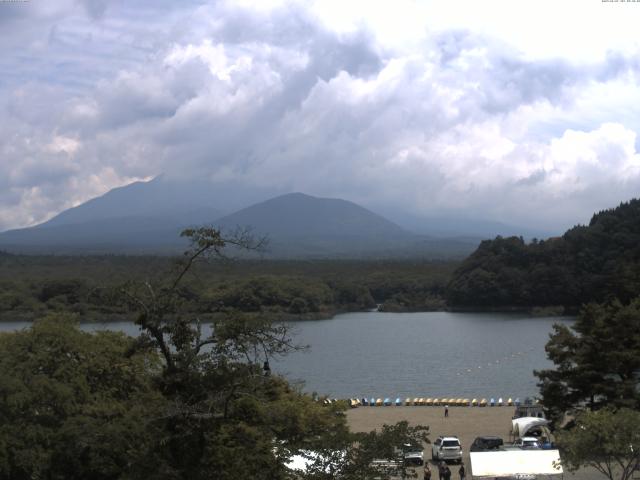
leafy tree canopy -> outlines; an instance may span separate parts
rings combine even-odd
[[[557,437],[558,444],[562,450],[563,464],[573,471],[581,467],[592,467],[611,480],[617,479],[626,480],[631,478],[636,470],[640,469],[640,412],[625,408],[615,411],[607,408],[596,412],[589,411],[583,412],[576,418],[575,424],[571,430],[560,432]]]
[[[637,408],[640,404],[640,393],[638,387],[640,380],[640,296],[625,306],[617,300],[601,304],[590,304],[584,307],[573,326],[555,325],[553,333],[545,348],[549,359],[555,364],[555,368],[534,372],[539,378],[543,403],[553,419],[559,419],[568,410],[596,409],[606,406]]]
[[[151,441],[158,432],[154,419],[164,409],[165,401],[153,385],[152,376],[160,371],[159,357],[153,352],[142,350],[129,354],[133,341],[122,334],[113,332],[86,333],[79,330],[74,318],[57,314],[35,322],[32,328],[21,332],[0,334],[0,478],[11,479],[49,478],[54,479],[98,479],[137,478],[136,474],[147,469],[152,460],[148,455]]]

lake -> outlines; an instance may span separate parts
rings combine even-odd
[[[338,398],[361,397],[433,397],[522,398],[536,395],[538,391],[532,371],[552,366],[545,356],[544,347],[554,323],[571,324],[571,317],[555,317],[535,318],[522,314],[428,312],[412,313],[362,312],[339,315],[329,320],[289,322],[297,344],[309,345],[309,350],[294,353],[271,362],[272,371],[286,375],[291,380],[305,380],[304,389]],[[90,331],[108,329],[123,331],[134,336],[139,329],[129,321],[107,324],[86,323],[81,328]],[[29,326],[27,322],[0,322],[0,331],[15,330]]]
[[[538,394],[533,370],[547,368],[552,365],[546,358],[544,348],[554,323],[570,324],[573,320],[568,317],[554,317],[536,318],[520,314],[430,312],[424,313],[398,313],[368,312],[339,315],[330,320],[290,323],[299,343],[310,345],[308,352],[292,354],[273,365],[273,369],[291,379],[305,379],[305,389],[339,398],[360,397],[487,397],[522,398]]]

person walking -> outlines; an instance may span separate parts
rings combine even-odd
[[[440,462],[438,466],[438,470],[439,480],[444,480],[444,472],[445,466],[444,461],[440,461]]]
[[[425,463],[424,468],[424,480],[431,480],[431,471],[428,463]]]
[[[444,480],[450,480],[451,476],[451,471],[448,466],[445,465],[444,471],[443,474]]]
[[[448,404],[445,404],[444,411],[444,416],[446,419],[449,415],[449,409]]]
[[[461,464],[461,465],[458,471],[460,479],[461,480],[465,480],[466,474],[465,467],[464,469],[464,464]]]

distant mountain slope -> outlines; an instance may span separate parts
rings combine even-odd
[[[508,224],[501,222],[479,218],[469,218],[463,216],[443,213],[436,216],[422,216],[387,208],[374,209],[407,230],[423,235],[435,237],[472,237],[485,239],[494,238],[499,235],[504,236],[521,236],[526,239],[555,237],[561,233],[549,230],[527,228],[526,226]]]
[[[454,274],[448,288],[448,302],[455,307],[558,306],[574,310],[584,303],[594,301],[601,301],[614,296],[625,302],[640,294],[640,200],[634,199],[615,208],[597,213],[592,218],[588,226],[577,226],[567,231],[563,236],[527,244],[520,238],[514,237],[483,241],[475,252],[464,261]]]
[[[521,236],[527,239],[542,239],[557,235],[550,231],[538,230],[520,226],[507,224],[490,220],[440,217],[424,217],[419,223],[405,224],[401,225],[417,233],[440,237],[467,236],[479,237],[485,239],[490,238],[494,238],[499,235],[504,236]]]
[[[165,218],[135,217],[120,217],[69,224],[41,226],[4,232],[0,234],[0,248],[21,253],[62,253],[66,254],[113,253],[167,253],[174,252],[186,244],[179,236],[180,231],[189,224],[181,225],[178,220],[169,221]]]
[[[105,194],[62,212],[48,221],[31,228],[18,229],[0,233],[0,248],[27,253],[161,253],[174,252],[186,244],[179,236],[179,232],[187,226],[209,224],[225,214],[212,199],[219,195],[208,182],[171,182],[159,177],[147,182],[137,182],[111,190]]]
[[[251,206],[218,220],[216,224],[226,227],[233,227],[237,225],[254,227],[255,231],[277,237],[329,237],[333,236],[373,238],[377,237],[392,238],[405,238],[413,235],[390,221],[352,202],[338,199],[319,198],[299,193],[290,193]]]
[[[173,182],[166,182],[161,178],[157,178],[148,182],[137,182],[111,190],[102,196],[94,198],[78,206],[66,210],[38,227],[45,227],[74,224],[99,220],[128,217],[157,218],[175,219],[185,215],[190,215],[200,221],[203,214],[213,220],[225,214],[219,209],[213,208],[214,204],[211,200],[210,187],[197,182],[188,186]]]
[[[291,193],[274,198],[246,208],[219,220],[214,224],[226,230],[242,227],[249,227],[258,235],[266,235],[269,240],[267,255],[274,257],[301,258],[336,258],[405,257],[460,257],[470,252],[479,242],[474,239],[433,239],[408,232],[392,222],[352,202],[339,199],[319,198],[299,193]]]

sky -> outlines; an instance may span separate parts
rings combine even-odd
[[[397,211],[416,216],[458,215],[557,231],[588,221],[593,213],[640,195],[640,1],[566,0],[474,0],[314,1],[246,0],[226,1],[110,0],[0,1],[0,230],[34,225],[113,188],[160,175],[181,180],[206,179],[214,185],[236,184],[243,188],[344,198],[381,211]]]

